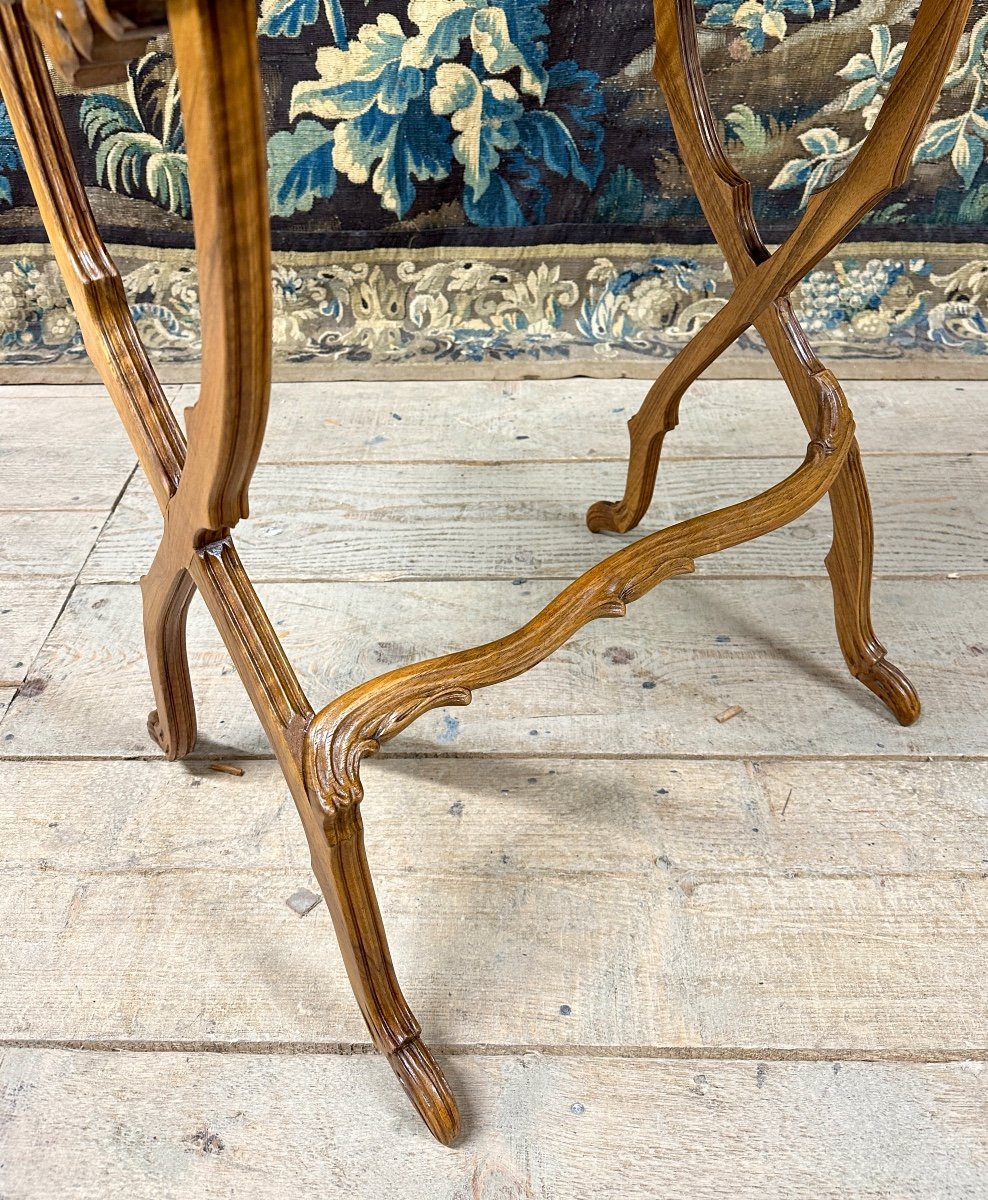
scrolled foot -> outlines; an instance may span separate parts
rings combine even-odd
[[[196,730],[194,722],[190,725],[177,722],[175,727],[178,732],[176,737],[170,738],[164,724],[160,719],[158,710],[154,709],[148,714],[147,727],[150,737],[163,751],[167,760],[174,761],[188,755],[194,747],[196,738]]]
[[[624,506],[623,501],[597,501],[588,510],[586,516],[586,523],[589,530],[594,533],[605,532],[627,532],[632,526],[632,522],[625,519]]]
[[[164,730],[159,719],[158,711],[155,709],[148,714],[147,723],[148,732],[152,740],[168,755],[168,750],[167,741]]]
[[[388,1061],[420,1116],[433,1136],[444,1145],[453,1146],[461,1131],[461,1120],[456,1100],[443,1073],[426,1045],[417,1036],[387,1055]]]
[[[873,663],[856,673],[856,678],[884,703],[902,726],[912,725],[921,714],[921,702],[914,686],[901,670],[882,656]]]
[[[648,510],[654,490],[664,438],[677,424],[680,392],[663,386],[664,372],[649,391],[641,409],[629,422],[630,450],[624,497],[618,501],[596,501],[587,511],[586,522],[591,532],[628,532],[637,526]]]

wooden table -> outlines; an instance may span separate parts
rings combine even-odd
[[[146,646],[156,706],[148,730],[170,760],[189,755],[196,741],[196,716],[185,645],[186,613],[198,588],[237,667],[294,796],[353,988],[370,1032],[434,1136],[450,1145],[461,1131],[456,1102],[397,984],[364,850],[360,762],[430,709],[470,702],[472,691],[526,672],[597,617],[614,617],[666,578],[692,571],[696,558],[756,538],[797,518],[826,494],[830,494],[835,538],[826,562],[833,588],[838,639],[849,669],[906,725],[919,717],[919,697],[876,638],[869,615],[873,540],[870,505],[852,418],[839,383],[815,356],[788,302],[793,287],[889,192],[901,185],[964,30],[971,0],[923,0],[898,73],[865,143],[842,176],[814,195],[793,234],[771,254],[758,235],[748,185],[724,155],[702,81],[692,0],[655,0],[656,66],[686,166],[737,285],[730,300],[664,370],[629,423],[630,459],[624,498],[592,505],[586,519],[594,531],[629,531],[642,519],[652,499],[664,436],[677,424],[679,401],[693,380],[753,324],[791,391],[810,438],[805,458],[786,479],[744,502],[685,521],[619,549],[567,587],[527,624],[495,642],[390,671],[313,710],[237,555],[231,531],[248,513],[248,488],[265,431],[271,374],[271,295],[265,147],[254,3],[247,0],[167,0],[123,0],[111,10],[105,0],[27,0],[0,8],[0,86],[49,237],[86,341],[155,493],[165,521],[160,547],[142,583]],[[119,81],[131,59],[168,27],[182,90],[199,271],[203,338],[202,388],[181,432],[138,338],[117,272],[102,242],[74,165],[41,44],[64,75],[82,87]]]

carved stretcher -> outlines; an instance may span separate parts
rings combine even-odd
[[[833,589],[837,634],[848,668],[906,725],[919,716],[919,699],[874,634],[870,614],[873,530],[869,498],[850,411],[837,380],[817,359],[789,304],[790,291],[887,193],[902,184],[966,24],[971,0],[922,0],[903,60],[870,134],[844,174],[812,197],[794,233],[771,255],[758,235],[747,181],[735,172],[722,149],[701,76],[692,0],[655,0],[656,75],[665,95],[686,167],[737,284],[730,300],[664,370],[629,423],[630,459],[624,498],[592,505],[586,517],[591,530],[630,530],[642,519],[652,498],[664,436],[676,425],[680,399],[690,384],[749,326],[755,325],[791,391],[810,438],[805,458],[787,478],[750,500],[681,523],[620,549],[572,583],[524,626],[495,642],[394,670],[350,690],[316,713],[307,699],[237,555],[231,531],[248,513],[248,490],[266,424],[271,370],[271,292],[265,149],[254,0],[167,0],[62,0],[27,0],[0,8],[0,85],[40,211],[92,359],[107,386],[163,513],[164,536],[142,585],[146,645],[155,703],[148,730],[170,760],[189,755],[196,741],[196,716],[185,645],[186,613],[195,589],[202,594],[255,707],[294,797],[356,997],[376,1047],[385,1054],[427,1127],[447,1145],[461,1132],[457,1103],[397,983],[364,850],[360,762],[431,708],[470,702],[472,691],[519,675],[547,657],[590,620],[616,616],[666,578],[692,571],[695,559],[783,527],[829,493],[835,534],[826,562]],[[166,27],[171,31],[183,102],[200,285],[203,343],[201,390],[183,433],[170,410],[131,319],[118,274],[100,237],[73,162],[41,44],[60,71],[82,86],[120,80],[129,61]]]

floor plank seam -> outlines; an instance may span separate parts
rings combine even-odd
[[[783,1049],[768,1047],[619,1045],[514,1043],[510,1044],[469,1043],[444,1044],[433,1039],[430,1044],[435,1052],[447,1057],[508,1057],[533,1054],[564,1058],[597,1058],[693,1061],[697,1060],[774,1062],[785,1063],[892,1063],[933,1065],[943,1063],[988,1061],[988,1046],[952,1049],[938,1048],[925,1051],[908,1048],[815,1048]],[[306,1055],[350,1057],[373,1056],[379,1053],[370,1042],[251,1042],[247,1041],[211,1042],[176,1040],[132,1041],[117,1039],[2,1039],[0,1050],[35,1050],[74,1053],[109,1053],[142,1054],[175,1053],[291,1057]]]
[[[383,752],[377,762],[438,759],[454,761],[458,760],[556,762],[692,762],[745,763],[749,758],[737,753],[686,753],[670,751],[640,752],[544,752],[536,755],[529,751],[452,751],[427,749]],[[755,764],[818,763],[841,765],[851,763],[979,763],[988,761],[988,754],[870,753],[848,754],[803,754],[762,752],[750,758]],[[127,754],[31,754],[19,755],[0,752],[0,763],[65,763],[108,762],[137,763],[168,762],[162,754],[141,753]],[[264,763],[276,761],[273,753],[236,751],[227,755],[215,748],[210,751],[196,751],[182,761],[188,768],[214,762],[243,763]]]
[[[481,468],[492,467],[529,467],[539,465],[564,465],[579,464],[592,467],[598,464],[626,464],[627,454],[594,454],[588,453],[570,456],[495,458],[486,459],[467,458],[417,457],[411,458],[357,457],[330,459],[260,458],[258,465],[262,467],[298,467],[313,468],[333,466],[377,467],[388,466],[465,466]],[[788,458],[782,453],[713,453],[677,455],[663,452],[662,464],[702,462],[721,462],[778,461]],[[932,450],[913,450],[899,451],[875,449],[863,455],[864,462],[880,459],[946,459],[979,458],[988,456],[988,451]]]
[[[687,887],[691,895],[699,887],[729,883],[796,881],[825,882],[870,882],[880,886],[900,881],[935,883],[981,882],[988,879],[988,857],[983,867],[888,869],[882,867],[835,870],[806,868],[744,869],[713,869],[691,867],[688,863],[645,862],[622,868],[535,866],[514,869],[467,865],[448,870],[425,867],[414,870],[414,877],[418,883],[484,878],[513,883],[551,878],[599,880],[651,880],[657,878]],[[44,875],[92,881],[104,878],[133,878],[166,879],[170,877],[270,878],[277,879],[308,871],[304,864],[285,863],[268,866],[243,865],[234,867],[182,865],[142,866],[139,862],[118,867],[57,866],[44,859],[37,862],[0,866],[0,878]],[[385,863],[376,868],[376,878],[407,881],[411,873],[407,868],[392,868]],[[490,844],[497,845],[495,827]]]
[[[512,577],[508,575],[410,575],[376,576],[347,575],[333,576],[291,576],[259,574],[251,577],[260,586],[336,586],[359,585],[363,587],[423,584],[461,584],[484,583],[523,584],[552,584],[564,586],[574,581],[571,575]],[[730,574],[700,571],[692,576],[692,580],[744,584],[771,582],[828,582],[826,573],[784,574]],[[881,573],[875,572],[872,577],[874,584],[903,582],[922,583],[928,582],[961,584],[986,582],[988,572],[909,574]],[[139,587],[138,579],[101,578],[97,576],[77,582],[78,587]],[[676,584],[685,587],[691,580],[668,580],[665,585]],[[32,579],[65,578],[61,576],[33,575]],[[614,543],[614,550],[630,543]],[[603,551],[600,559],[608,557]]]
[[[33,677],[34,668],[44,653],[48,640],[64,614],[79,584],[80,578],[93,553],[138,469],[139,465],[136,459],[130,468],[122,485],[111,505],[84,558],[67,589],[58,610],[43,637],[39,640],[37,652],[26,668],[22,684]],[[18,688],[7,707],[0,716],[0,730],[14,708],[21,690]],[[70,578],[67,576],[55,576],[55,578]]]

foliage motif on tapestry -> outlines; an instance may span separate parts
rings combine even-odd
[[[616,0],[605,39],[599,16],[571,17],[555,0],[286,0],[261,0],[258,26],[265,63],[291,62],[290,70],[269,75],[271,212],[288,227],[314,221],[319,229],[400,229],[410,221],[432,228],[538,226],[545,223],[673,228],[687,243],[709,239],[683,169],[649,69],[652,40],[648,7]],[[753,181],[756,213],[770,234],[847,166],[876,118],[897,69],[918,0],[697,0],[703,59],[727,149]],[[183,219],[190,213],[183,134],[172,60],[161,47],[132,66],[127,87],[79,99],[78,124],[92,152],[95,183],[117,194],[147,199]],[[987,15],[974,19],[917,156],[916,204],[898,198],[868,219],[871,226],[984,225],[988,208]],[[11,180],[20,164],[0,118],[0,203],[11,203]],[[863,15],[882,12],[885,22],[868,24]],[[798,94],[785,84],[798,67]],[[565,38],[555,28],[570,19]]]
[[[723,263],[706,252],[712,238],[680,158],[652,69],[651,8],[638,0],[591,6],[553,0],[259,0],[259,32],[269,132],[269,179],[275,246],[285,254],[364,255],[363,268],[281,269],[274,276],[279,354],[362,362],[433,358],[666,355],[724,302]],[[752,182],[754,211],[767,241],[781,242],[810,196],[843,172],[876,119],[895,75],[919,0],[696,0],[703,69],[728,155]],[[836,354],[988,353],[985,255],[958,262],[950,243],[988,241],[988,14],[978,5],[919,149],[912,184],[867,218],[846,249],[803,282],[798,309],[820,350]],[[138,245],[128,277],[134,311],[158,352],[177,359],[194,357],[198,334],[194,276],[153,247],[185,252],[191,245],[186,152],[174,66],[165,41],[132,65],[126,85],[60,97],[73,148],[98,219],[113,242]],[[52,361],[52,355],[82,353],[70,314],[57,299],[55,282],[18,249],[7,258],[0,281],[0,340],[7,361]],[[5,110],[0,108],[0,239],[16,243],[37,241],[37,214]],[[435,268],[410,267],[412,251],[435,254]],[[139,200],[162,209],[160,221],[141,211]],[[490,247],[517,248],[505,257],[484,257]],[[449,253],[470,253],[452,270]],[[750,333],[748,352],[762,352]]]
[[[455,168],[462,174],[463,207],[468,221],[483,226],[511,226],[543,222],[550,191],[550,173],[593,189],[601,172],[604,106],[596,75],[569,60],[548,64],[542,0],[409,0],[405,22],[387,11],[361,27],[350,41],[338,0],[327,0],[327,14],[337,45],[318,49],[315,62],[316,78],[295,84],[289,114],[295,128],[274,134],[270,143],[272,209],[280,217],[310,210],[315,199],[332,196],[339,172],[358,185],[369,182],[384,208],[403,218],[415,201],[419,182],[447,179]],[[319,14],[314,0],[263,0],[259,31],[272,36],[295,36]]]
[[[732,48],[734,57],[745,57],[745,46],[750,51],[762,51],[770,38],[780,42],[787,36],[792,16],[812,20],[818,12],[829,13],[833,7],[829,0],[822,3],[817,0],[726,0],[709,5],[704,21],[707,27],[728,29],[732,26],[739,31],[739,38]],[[707,4],[701,2],[698,7],[707,9]]]
[[[11,124],[5,105],[0,100],[0,203],[10,205],[12,201],[12,190],[8,174],[18,170],[22,165],[20,154],[15,141]]]
[[[153,51],[130,65],[125,98],[107,94],[98,94],[84,98],[80,111],[80,124],[90,146],[95,152],[95,166],[99,182],[112,190],[131,195],[146,195],[162,207],[187,219],[191,214],[187,161],[176,74],[169,56]]]
[[[860,111],[862,123],[859,139],[853,142],[830,127],[815,127],[800,135],[800,142],[811,157],[791,160],[785,164],[770,186],[776,190],[804,187],[800,204],[804,208],[811,194],[836,179],[862,145],[866,134],[873,126],[905,50],[905,41],[894,45],[888,25],[872,25],[870,53],[857,52],[837,74],[851,85],[841,97],[844,112]],[[946,80],[940,107],[955,110],[949,117],[933,116],[915,155],[916,163],[934,163],[948,160],[965,188],[970,190],[984,162],[988,128],[988,108],[984,94],[988,78],[988,14],[975,24],[961,58]],[[988,186],[982,184],[962,201],[962,210],[981,216],[988,205]]]
[[[665,253],[636,258],[588,253],[548,263],[537,248],[524,258],[430,254],[385,264],[353,256],[336,263],[314,255],[275,265],[273,276],[275,342],[280,359],[398,368],[446,363],[526,362],[623,364],[672,357],[723,305],[730,290],[728,273],[714,250],[704,260]],[[954,257],[947,270],[937,273],[926,258],[836,258],[812,273],[794,294],[797,315],[827,358],[895,359],[918,351],[941,358],[947,351],[978,356],[988,353],[988,258]],[[82,339],[53,261],[23,258],[0,265],[0,342],[7,363],[38,364],[85,355]],[[141,337],[164,361],[194,361],[200,351],[198,293],[190,253],[181,262],[124,265],[124,281]],[[753,329],[740,340],[741,353],[762,358],[767,351]]]

